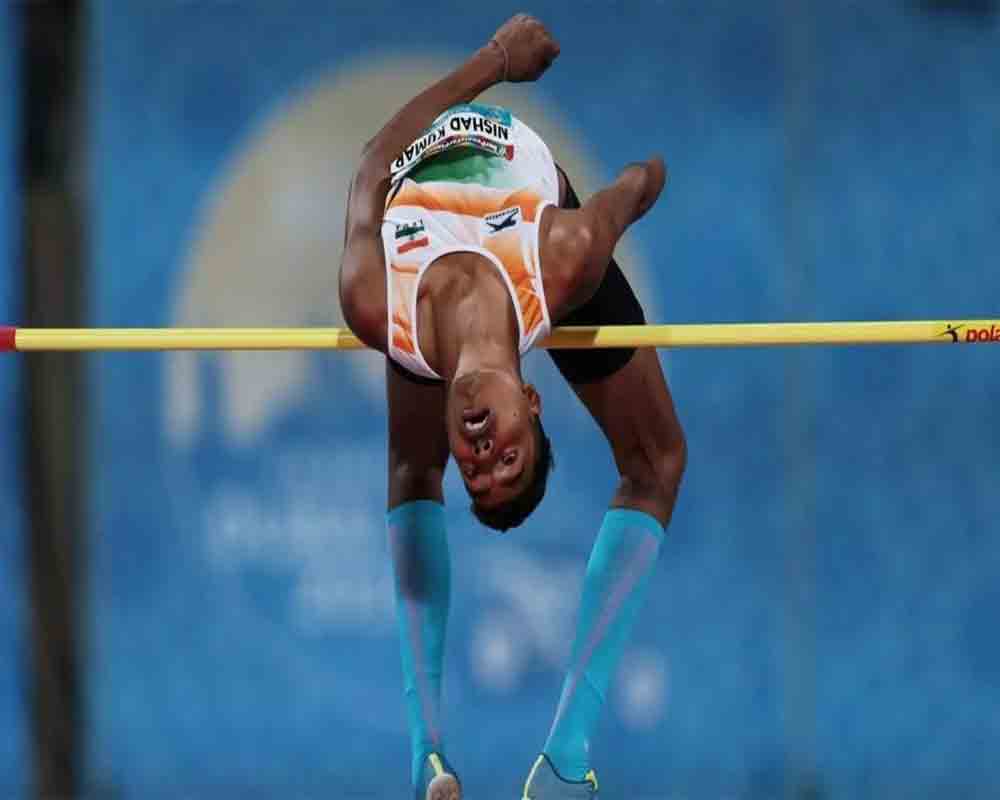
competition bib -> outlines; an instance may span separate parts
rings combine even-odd
[[[512,133],[512,118],[509,112],[500,108],[476,104],[465,104],[448,109],[416,140],[402,151],[393,161],[390,168],[392,182],[398,181],[422,161],[456,147],[471,147],[484,153],[501,157],[509,161],[514,159],[514,148]]]

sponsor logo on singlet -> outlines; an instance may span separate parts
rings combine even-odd
[[[428,245],[429,241],[424,224],[421,219],[409,223],[397,224],[395,230],[394,238],[396,246],[397,254],[401,255],[411,250]]]
[[[413,168],[417,163],[452,148],[461,146],[472,147],[485,153],[501,157],[507,160],[513,160],[515,147],[512,141],[512,120],[508,111],[470,104],[453,108],[446,112],[422,135],[398,155],[391,165],[391,178],[395,180]]]
[[[519,206],[515,206],[492,213],[484,217],[484,222],[486,226],[486,235],[493,235],[514,227],[522,220],[521,209]]]

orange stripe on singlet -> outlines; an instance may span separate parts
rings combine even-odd
[[[533,223],[541,197],[535,190],[521,189],[514,192],[471,184],[418,184],[407,180],[388,207],[413,206],[432,211],[449,212],[469,216],[480,217],[519,204],[525,221]]]
[[[522,210],[522,215],[525,222],[535,222],[537,210],[542,201],[542,197],[534,189],[520,189],[506,196],[501,207],[519,206]]]
[[[392,317],[393,327],[392,337],[394,345],[398,348],[412,354],[416,353],[413,341],[411,323],[399,310],[395,310]]]
[[[415,354],[415,350],[412,339],[408,334],[396,328],[393,332],[393,345],[396,349],[413,355]]]
[[[535,292],[529,289],[519,287],[517,290],[518,300],[521,311],[525,334],[530,334],[543,320],[540,300]]]
[[[515,290],[524,325],[525,335],[530,334],[538,324],[543,323],[544,319],[540,298],[536,290],[532,274],[538,267],[532,263],[524,263],[522,245],[520,234],[511,231],[489,238],[486,243],[487,247],[503,264]],[[528,252],[529,258],[533,258],[533,253]]]

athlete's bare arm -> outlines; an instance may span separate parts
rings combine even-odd
[[[504,80],[517,82],[537,80],[558,54],[559,47],[540,21],[521,13],[507,21],[488,44],[478,50],[459,67],[408,102],[365,147],[349,193],[340,279],[341,306],[348,326],[369,346],[386,352],[386,324],[384,258],[379,234],[389,188],[391,161],[444,111],[451,106],[471,101],[488,88]]]

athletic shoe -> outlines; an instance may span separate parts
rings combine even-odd
[[[454,771],[443,755],[432,753],[425,758],[421,776],[415,790],[415,800],[461,800],[461,784]]]
[[[583,781],[567,781],[560,776],[547,756],[543,753],[537,758],[525,783],[522,800],[598,800],[598,783],[594,770],[589,770]]]

